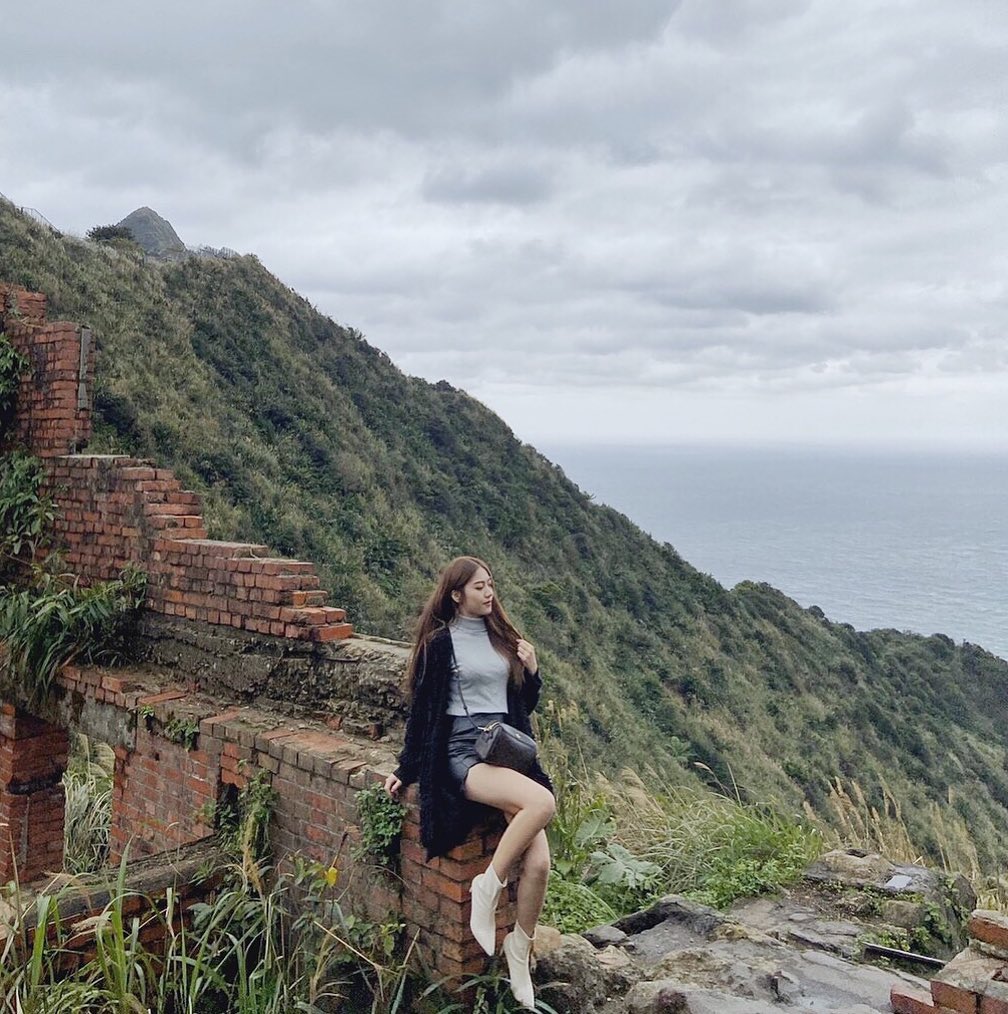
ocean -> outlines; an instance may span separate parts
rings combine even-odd
[[[540,446],[540,450],[587,493],[619,510],[661,542],[670,542],[685,559],[729,588],[743,579],[769,582],[804,606],[819,605],[830,619],[853,624],[857,629],[892,628],[924,634],[940,633],[980,645],[1003,658],[1008,658],[1008,455],[994,456],[781,448]]]

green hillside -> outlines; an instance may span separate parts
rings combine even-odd
[[[978,647],[887,631],[861,633],[801,607],[767,585],[746,582],[728,591],[608,507],[594,504],[547,459],[515,438],[504,422],[462,391],[406,376],[357,332],[337,325],[272,276],[253,256],[151,264],[129,243],[105,246],[57,237],[0,201],[0,278],[48,292],[51,317],[87,321],[99,340],[95,451],[121,451],[157,458],[204,495],[212,537],[262,540],[285,554],[314,559],[334,604],[345,606],[360,631],[403,637],[440,564],[460,551],[489,559],[505,604],[541,650],[553,702],[577,702],[583,723],[563,726],[590,762],[610,771],[629,764],[656,784],[710,777],[699,762],[725,784],[796,810],[806,798],[824,818],[831,779],[857,780],[873,804],[882,806],[883,783],[900,804],[915,841],[937,858],[940,834],[969,827],[985,869],[1002,868],[1008,855],[1007,665]]]

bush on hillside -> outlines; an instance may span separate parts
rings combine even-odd
[[[99,242],[109,242],[117,240],[135,241],[132,232],[128,227],[119,225],[93,226],[86,234],[89,239]]]

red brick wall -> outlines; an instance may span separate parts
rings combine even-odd
[[[206,804],[218,802],[229,784],[241,789],[256,772],[264,772],[277,795],[270,832],[275,859],[280,863],[295,853],[340,869],[339,891],[345,891],[346,908],[375,920],[402,917],[409,940],[415,937],[430,966],[443,976],[480,971],[486,958],[469,931],[469,882],[486,868],[498,838],[497,830],[482,829],[445,857],[426,864],[419,838],[418,810],[414,792],[409,793],[399,876],[385,873],[353,855],[360,840],[356,792],[382,782],[395,763],[393,747],[264,710],[233,706],[176,688],[153,686],[145,676],[112,675],[101,670],[66,667],[59,680],[65,689],[126,712],[120,726],[135,724],[135,740],[130,747],[117,746],[111,837],[113,858],[118,858],[128,843],[131,856],[142,856],[189,843],[212,833]],[[514,921],[513,894],[505,892],[498,913],[501,932]],[[170,730],[184,728],[199,734],[189,747],[171,738]]]
[[[415,935],[432,969],[446,976],[482,970],[486,960],[468,929],[468,883],[486,867],[497,838],[483,831],[442,859],[424,863],[415,798],[410,800],[401,858],[401,880],[353,858],[358,838],[356,792],[381,782],[394,765],[393,747],[193,695],[183,687],[152,686],[125,676],[66,666],[60,683],[76,699],[119,714],[118,727],[136,729],[131,741],[117,745],[111,836],[113,855],[158,853],[209,835],[207,804],[219,801],[227,785],[241,787],[254,771],[265,771],[278,795],[271,837],[279,860],[296,852],[338,867],[349,905],[377,920],[401,913],[411,940]],[[311,563],[270,556],[267,546],[208,540],[198,495],[185,489],[170,471],[129,457],[73,454],[90,434],[89,408],[78,409],[81,331],[73,325],[45,323],[45,297],[0,284],[7,333],[32,360],[33,372],[20,391],[17,438],[47,462],[47,488],[57,507],[56,540],[66,551],[66,567],[87,583],[112,578],[128,563],[148,573],[148,608],[167,615],[281,637],[325,641],[352,635],[342,610],[329,607]],[[60,866],[62,843],[62,788],[57,783],[66,759],[66,731],[17,718],[12,708],[0,717],[0,816],[13,840],[21,875]],[[498,910],[501,927],[514,918],[513,885]],[[28,795],[21,788],[45,753],[39,781]],[[93,349],[83,378],[89,398],[93,379]],[[199,730],[196,743],[180,742],[186,731]]]
[[[16,875],[26,882],[39,877],[47,871],[59,871],[62,867],[65,799],[61,778],[65,770],[68,753],[68,735],[66,730],[17,711],[12,705],[3,702],[0,706],[0,880],[7,881]]]
[[[110,836],[110,860],[117,863],[128,846],[131,858],[153,854],[194,842],[213,834],[213,809],[219,792],[219,776],[207,753],[201,749],[191,749],[167,736],[150,731],[142,711],[146,702],[140,700],[134,750],[116,746]]]
[[[89,583],[113,578],[129,563],[148,573],[147,607],[163,614],[239,628],[267,635],[325,641],[351,636],[353,627],[345,621],[345,610],[324,605],[328,594],[321,589],[312,563],[271,556],[265,545],[208,540],[198,494],[184,489],[172,472],[126,456],[70,455],[49,459],[47,491],[57,505],[56,538],[66,551],[66,567]]]
[[[343,610],[328,606],[312,563],[272,556],[265,545],[208,540],[199,495],[184,489],[171,471],[130,457],[72,454],[86,444],[91,432],[91,402],[95,366],[94,345],[87,346],[83,378],[80,373],[82,329],[74,324],[45,322],[45,295],[0,283],[0,304],[5,332],[33,364],[19,391],[14,439],[47,461],[48,491],[59,509],[54,539],[67,550],[66,566],[86,583],[113,578],[129,563],[146,571],[150,578],[147,606],[157,612],[277,636],[327,642],[352,635]]]
[[[29,358],[33,369],[22,381],[18,397],[18,413],[14,433],[14,440],[30,447],[41,458],[73,452],[86,445],[91,433],[91,408],[94,380],[94,347],[88,330],[67,322],[45,323],[45,295],[0,283],[0,305],[2,309],[2,328],[16,349]],[[82,372],[82,339],[86,345]]]

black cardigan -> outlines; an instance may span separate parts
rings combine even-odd
[[[454,665],[454,654],[450,632],[444,628],[435,632],[420,658],[414,682],[412,703],[406,725],[404,746],[400,754],[396,774],[406,787],[419,780],[421,840],[427,851],[427,860],[442,855],[465,840],[474,826],[495,810],[467,800],[456,786],[448,771],[447,747],[453,718],[446,713],[451,675]],[[509,682],[507,692],[509,723],[527,734],[532,735],[529,715],[538,702],[542,681],[538,673],[527,674],[520,689]],[[553,792],[551,780],[536,761],[529,777]]]

